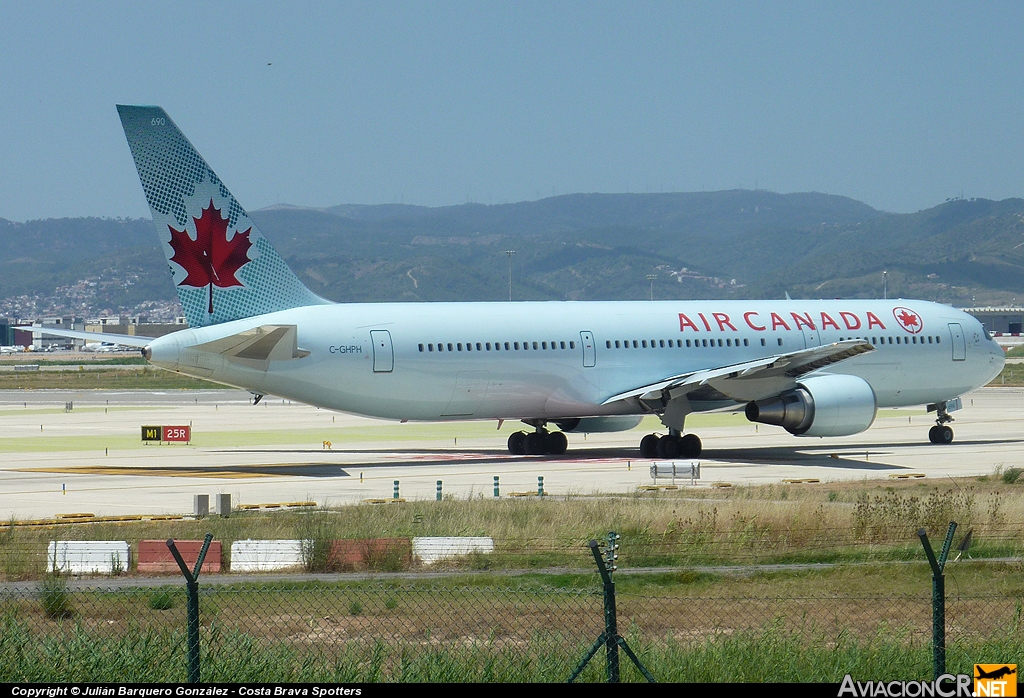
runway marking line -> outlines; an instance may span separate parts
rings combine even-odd
[[[193,477],[237,479],[279,477],[287,474],[285,473],[240,472],[236,470],[222,469],[168,468],[77,466],[75,467],[51,467],[47,468],[15,469],[16,472],[35,473],[48,473],[72,475],[95,475],[169,477]],[[271,467],[305,467],[298,464],[275,464],[263,466],[246,465],[247,468]]]

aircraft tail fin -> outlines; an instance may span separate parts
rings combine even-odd
[[[330,303],[309,290],[288,267],[226,187],[162,108],[154,106],[133,106],[117,105],[118,112],[170,269],[181,303],[190,326],[205,326],[296,307]]]

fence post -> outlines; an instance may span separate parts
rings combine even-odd
[[[611,574],[617,567],[614,563],[617,558],[618,542],[620,536],[614,532],[610,532],[607,537],[607,543],[603,558],[596,540],[590,540],[588,545],[593,555],[603,582],[603,589],[605,620],[605,631],[600,635],[567,681],[572,684],[603,645],[606,649],[606,676],[609,683],[620,683],[618,648],[622,648],[648,681],[654,683],[654,679],[622,637],[617,633],[617,615],[614,585]]]
[[[199,613],[198,578],[201,568],[213,537],[212,533],[207,533],[195,565],[194,570],[190,572],[172,538],[165,541],[186,580],[187,596],[187,669],[189,683],[200,683],[200,675]]]
[[[933,645],[933,657],[934,679],[938,680],[939,676],[945,673],[945,612],[944,569],[957,525],[957,522],[950,522],[940,555],[937,561],[924,528],[919,529],[917,534],[921,541],[932,572]]]

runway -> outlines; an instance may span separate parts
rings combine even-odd
[[[459,497],[493,497],[494,475],[499,477],[500,496],[536,492],[540,476],[546,493],[558,496],[632,492],[651,483],[649,460],[640,459],[637,445],[642,434],[657,428],[652,418],[633,431],[608,434],[569,434],[569,453],[558,457],[509,456],[504,445],[510,433],[525,427],[517,422],[426,423],[395,423],[340,414],[270,397],[253,407],[250,394],[240,391],[0,391],[0,520],[40,519],[71,512],[89,512],[98,516],[190,514],[194,494],[231,493],[233,505],[315,500],[322,505],[392,498],[396,479],[404,499],[433,499],[440,479],[444,494]],[[947,447],[928,444],[927,431],[934,420],[921,409],[883,410],[867,432],[848,438],[798,439],[777,428],[751,424],[740,414],[690,416],[686,426],[703,440],[700,488],[728,482],[735,486],[811,478],[822,482],[886,478],[914,473],[932,479],[992,473],[997,467],[1024,467],[1024,388],[985,388],[964,397],[964,410],[954,413],[956,441]],[[192,425],[192,444],[142,444],[142,425]]]

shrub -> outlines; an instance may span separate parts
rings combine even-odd
[[[173,596],[169,590],[163,589],[154,592],[150,597],[148,604],[151,609],[158,610],[170,610],[174,605],[174,601]]]
[[[59,574],[47,574],[40,583],[40,596],[44,612],[50,618],[59,620],[71,617],[74,613],[70,600],[70,594],[68,590],[65,578]]]

